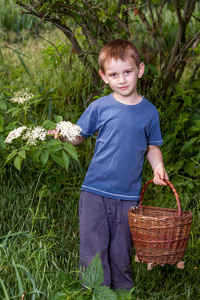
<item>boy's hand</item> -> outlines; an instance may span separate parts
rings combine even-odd
[[[48,130],[47,133],[49,135],[54,136],[55,139],[58,139],[58,133],[59,133],[57,129],[52,129],[54,130]]]
[[[162,163],[158,165],[157,165],[154,170],[154,178],[153,180],[154,184],[159,185],[163,185],[167,186],[167,183],[162,180],[165,179],[169,180],[169,178],[163,164]]]

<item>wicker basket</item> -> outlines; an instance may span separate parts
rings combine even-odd
[[[179,197],[173,185],[168,180],[164,180],[171,188],[176,198],[178,210],[158,207],[144,206],[142,204],[144,193],[148,185],[154,181],[150,180],[143,187],[140,198],[139,207],[131,207],[128,212],[129,224],[134,245],[136,252],[136,261],[140,261],[144,263],[152,264],[153,266],[158,265],[162,265],[168,264],[173,265],[179,263],[182,259],[184,255],[188,241],[190,233],[193,215],[193,213],[188,211],[181,211],[181,206]]]

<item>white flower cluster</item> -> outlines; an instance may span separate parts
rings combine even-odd
[[[15,129],[9,133],[6,139],[5,138],[5,143],[11,143],[13,139],[15,139],[21,136],[22,132],[26,129],[28,128],[25,126],[21,126],[23,127],[20,127],[16,129]]]
[[[35,96],[33,94],[28,92],[27,89],[22,89],[22,90],[15,92],[13,98],[10,99],[11,102],[16,102],[14,103],[22,104],[31,98]]]
[[[16,129],[15,129],[9,133],[5,141],[5,143],[11,143],[13,139],[19,138],[21,136],[23,140],[27,140],[26,144],[29,146],[34,145],[36,145],[38,139],[44,141],[46,138],[47,132],[44,127],[40,126],[35,127],[34,129],[28,128],[25,126],[23,126]],[[22,134],[25,129],[26,131],[26,133],[22,135]]]
[[[35,145],[36,145],[38,139],[39,140],[43,141],[47,139],[46,138],[47,132],[44,127],[40,126],[38,126],[34,128],[28,128],[25,126],[23,126],[16,129],[15,129],[9,133],[5,141],[5,143],[11,143],[13,139],[16,139],[20,137],[24,140],[26,140],[26,145],[30,146]],[[71,122],[61,121],[63,122],[58,123],[56,127],[60,135],[67,138],[70,141],[74,141],[76,138],[76,136],[80,136],[81,128],[80,126],[72,124]],[[22,134],[25,129],[27,131],[23,134]]]
[[[59,134],[66,138],[70,141],[72,141],[76,140],[76,136],[80,136],[81,128],[79,125],[72,124],[71,122],[67,121],[63,121],[59,123],[58,123],[56,127],[57,131],[58,129]]]
[[[38,126],[33,129],[28,129],[28,130],[25,135],[23,135],[22,139],[25,140],[27,140],[26,144],[29,146],[34,145],[36,145],[37,141],[38,138],[39,140],[44,141],[46,138],[47,132],[44,127],[40,126]]]

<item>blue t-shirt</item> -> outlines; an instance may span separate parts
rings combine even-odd
[[[147,99],[143,98],[141,102],[135,105],[126,105],[116,100],[112,93],[91,103],[79,119],[77,123],[82,128],[81,135],[86,138],[93,135],[96,131],[98,132],[94,154],[87,172],[81,189],[85,191],[116,199],[137,201],[140,196],[142,181],[142,173],[144,157],[148,145],[163,145],[159,122],[159,114],[154,105],[150,103]]]

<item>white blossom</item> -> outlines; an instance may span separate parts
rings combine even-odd
[[[10,99],[11,102],[16,102],[14,103],[22,104],[31,98],[35,96],[31,93],[29,93],[27,89],[23,89],[14,93],[13,98]]]
[[[15,139],[21,136],[23,131],[28,128],[26,126],[22,126],[18,128],[13,130],[13,131],[10,132],[5,140],[5,143],[11,143],[13,139]]]
[[[72,124],[71,122],[67,121],[63,121],[57,124],[56,125],[56,129],[58,130],[59,134],[63,136],[64,137],[68,137],[66,138],[70,141],[72,141],[76,140],[76,136],[80,136],[81,128],[79,125]]]
[[[28,129],[26,133],[27,134],[24,134],[22,138],[23,140],[27,140],[26,144],[29,146],[34,145],[36,145],[38,139],[42,141],[44,141],[46,138],[47,132],[44,127],[40,126],[38,126],[33,129]]]

